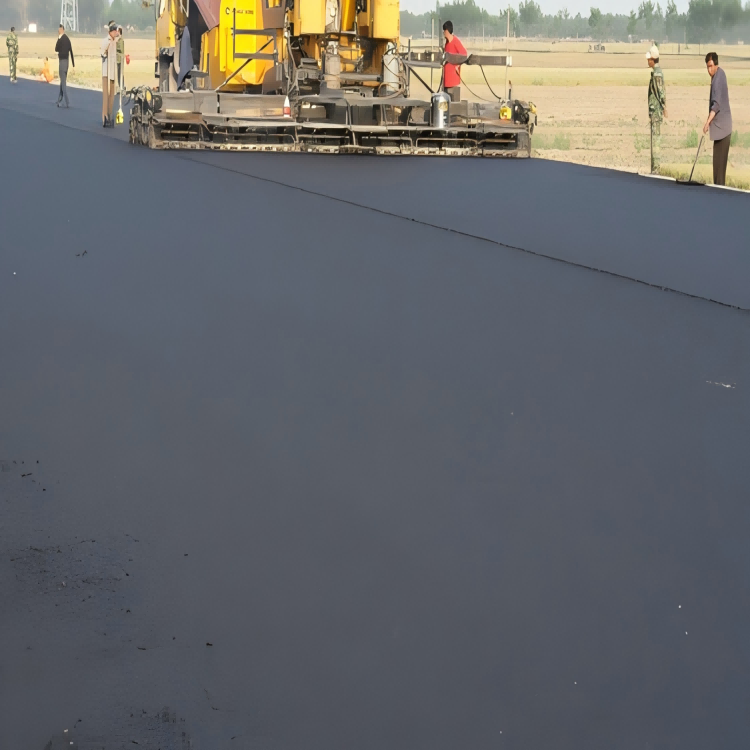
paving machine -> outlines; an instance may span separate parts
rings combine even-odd
[[[511,156],[530,156],[531,135],[536,119],[534,106],[521,101],[452,102],[440,84],[435,90],[424,81],[429,67],[441,74],[443,63],[484,66],[510,64],[506,56],[454,56],[437,49],[419,51],[399,48],[399,0],[155,0],[156,36],[155,88],[140,87],[131,91],[130,141],[154,148],[168,148],[397,154]],[[430,93],[416,98],[411,91],[415,79]]]

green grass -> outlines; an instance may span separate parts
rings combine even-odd
[[[741,148],[750,148],[750,133],[739,133],[737,130],[732,133],[730,144],[733,146]]]
[[[660,168],[660,174],[666,176],[681,180],[687,180],[690,175],[691,166],[675,164],[662,164]],[[712,177],[712,164],[698,164],[693,175],[693,180],[699,182],[710,184],[713,182]],[[739,176],[733,175],[731,167],[728,173],[726,182],[727,186],[737,188],[744,190],[750,190],[750,180],[744,174]]]
[[[634,134],[634,147],[638,153],[645,149],[650,149],[650,136],[639,134]]]
[[[695,129],[691,129],[688,133],[686,139],[685,146],[688,148],[697,148],[699,140],[697,131]]]
[[[546,134],[534,133],[532,140],[532,147],[539,150],[570,150],[571,146],[569,135],[559,134],[555,134],[554,138]]]

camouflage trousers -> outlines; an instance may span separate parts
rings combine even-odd
[[[9,57],[9,62],[10,80],[15,81],[17,78],[17,56],[10,52]]]
[[[662,120],[652,115],[650,119],[651,147],[651,174],[658,174],[660,167],[661,139],[661,126]]]

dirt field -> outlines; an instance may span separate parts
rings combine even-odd
[[[538,109],[538,125],[533,140],[535,155],[558,160],[643,172],[650,172],[650,135],[647,102],[647,92],[650,73],[645,60],[644,45],[606,44],[606,53],[588,53],[588,43],[565,42],[547,45],[518,39],[510,49],[514,65],[507,73],[513,84],[514,97],[534,102]],[[662,46],[660,63],[667,83],[667,118],[662,126],[662,172],[674,176],[687,176],[695,156],[708,108],[709,81],[704,62],[706,47],[691,46],[688,50],[670,44]],[[712,46],[719,55],[729,81],[735,139],[730,151],[728,183],[750,189],[750,57],[742,46]],[[492,96],[478,68],[465,67],[462,73],[465,98],[491,100]],[[696,172],[698,179],[711,182],[711,144],[706,140]],[[505,69],[485,68],[489,82],[495,92],[502,95],[505,82]],[[505,47],[468,41],[467,50],[484,49],[500,54]]]
[[[76,63],[76,67],[70,69],[68,81],[73,84],[94,87],[101,87],[101,65],[99,51],[100,38],[91,36],[71,36]],[[52,63],[52,68],[56,73],[57,61],[54,51],[56,36],[21,34],[19,38],[20,54],[18,64],[18,72],[22,75],[33,76],[41,71],[44,57],[49,56]],[[152,84],[154,80],[154,38],[126,38],[126,52],[131,58],[131,63],[126,68],[126,85]],[[8,66],[7,51],[3,42],[0,54],[0,74],[8,75]],[[4,38],[6,32],[0,32],[0,38]]]
[[[535,102],[538,109],[538,125],[533,141],[535,155],[547,158],[645,172],[650,164],[647,90],[649,75],[644,53],[645,45],[607,44],[605,53],[588,53],[588,42],[542,43],[515,39],[510,48],[514,66],[508,71],[515,97]],[[703,61],[707,47],[668,45],[663,45],[661,63],[667,83],[668,117],[663,126],[662,171],[676,176],[687,173],[695,155],[707,109],[709,82]],[[715,48],[728,75],[736,139],[730,151],[728,182],[743,187],[750,187],[750,59],[743,46],[719,46]],[[98,86],[100,66],[97,37],[78,37],[73,39],[77,63],[68,80],[77,85]],[[151,38],[126,38],[126,50],[131,57],[126,80],[127,85],[153,84],[154,43]],[[19,74],[33,75],[40,71],[44,55],[50,55],[54,63],[54,36],[21,35],[20,44]],[[492,100],[491,94],[478,68],[464,67],[464,98]],[[504,43],[465,39],[468,51],[504,51]],[[505,69],[485,68],[490,85],[500,95],[504,89]],[[710,178],[711,145],[706,142],[697,172],[700,179]],[[7,73],[7,57],[0,58],[0,73]]]

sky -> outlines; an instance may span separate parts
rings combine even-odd
[[[573,17],[578,13],[588,18],[592,6],[598,7],[603,13],[618,13],[627,15],[633,9],[637,9],[641,0],[537,0],[544,14],[554,14],[566,7]],[[400,0],[400,9],[419,14],[435,8],[435,0]],[[498,14],[500,7],[506,8],[509,0],[498,0],[494,2],[485,0],[476,0],[477,4],[494,14]],[[676,4],[679,12],[687,12],[688,0],[677,0]],[[518,8],[518,0],[511,0],[511,6]],[[662,9],[666,8],[666,0],[661,3]]]

